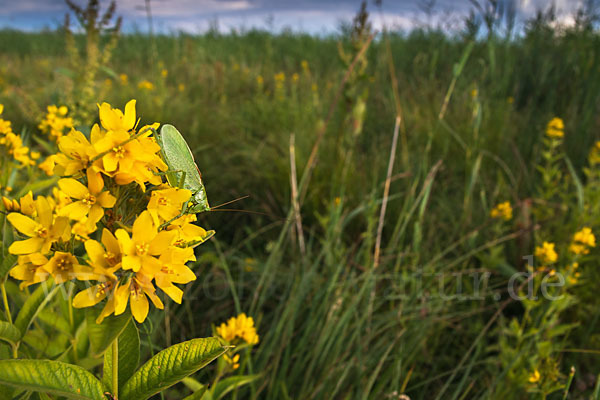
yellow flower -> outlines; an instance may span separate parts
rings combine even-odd
[[[136,113],[135,108],[136,100],[132,99],[125,105],[125,113],[118,109],[113,109],[109,104],[105,102],[98,106],[100,119],[102,126],[108,131],[122,131],[127,132],[133,129],[136,122]]]
[[[546,135],[551,138],[562,138],[564,135],[564,125],[563,120],[557,117],[555,117],[547,124],[546,131]]]
[[[77,175],[79,172],[88,167],[90,160],[94,158],[97,154],[94,148],[82,132],[73,129],[66,135],[61,137],[58,141],[58,145],[60,152],[52,158],[56,165],[53,172],[58,175],[65,176]]]
[[[145,211],[138,216],[133,225],[131,238],[125,229],[120,229],[116,231],[115,235],[119,242],[123,256],[122,261],[122,268],[126,270],[131,270],[134,272],[142,271],[142,273],[152,277],[161,270],[161,264],[155,256],[158,256],[167,250],[174,240],[174,233],[166,231],[159,232],[149,212]]]
[[[511,219],[513,214],[513,210],[510,204],[511,203],[507,201],[502,203],[501,203],[492,209],[490,214],[492,218],[499,218],[503,219],[507,221]]]
[[[589,155],[589,161],[591,165],[595,165],[600,163],[600,141],[597,141],[592,148]]]
[[[189,261],[195,261],[196,259],[192,248],[185,248],[169,247],[164,253],[160,255],[159,261],[161,264],[161,270],[155,276],[156,285],[172,299],[179,304],[181,304],[183,291],[177,287],[172,283],[183,284],[188,283],[196,279],[195,274],[184,264]]]
[[[299,74],[298,73],[294,73],[292,76],[292,81],[294,82],[298,82],[299,78]]]
[[[259,343],[259,337],[254,326],[254,322],[252,317],[248,317],[243,313],[235,317],[231,317],[227,322],[227,324],[223,323],[218,327],[216,329],[218,335],[228,342],[231,343],[237,338],[241,339],[251,345]]]
[[[68,224],[68,219],[64,217],[54,217],[50,204],[47,199],[43,197],[39,197],[35,202],[35,207],[37,214],[37,221],[19,213],[10,213],[7,218],[18,231],[29,237],[29,239],[13,242],[9,249],[9,253],[21,255],[39,252],[46,255],[50,250],[51,245],[59,240],[66,241],[70,238],[70,228]]]
[[[470,94],[473,99],[477,97],[478,95],[478,90],[475,88],[471,90]]]
[[[18,201],[13,199],[13,200],[10,199],[4,196],[2,196],[2,201],[6,212],[19,212],[20,210],[20,205]]]
[[[228,363],[232,368],[234,370],[238,369],[240,365],[239,363],[240,357],[240,356],[241,355],[237,354],[232,357],[231,357],[226,354],[223,357],[224,361]]]
[[[138,88],[144,90],[148,90],[150,91],[154,89],[154,84],[148,81],[148,80],[144,80],[140,82],[139,81]]]
[[[121,315],[125,310],[129,301],[131,312],[135,319],[140,323],[145,322],[149,309],[148,297],[153,302],[154,306],[160,309],[165,308],[162,302],[155,292],[155,288],[149,280],[145,280],[136,275],[136,277],[127,281],[124,285],[115,290],[115,307],[114,311],[115,315]]]
[[[56,156],[52,155],[47,157],[44,161],[39,164],[38,165],[39,168],[47,174],[45,175],[52,176],[54,173],[55,161],[54,157]]]
[[[62,252],[57,251],[49,261],[43,267],[46,271],[52,275],[56,284],[63,283],[76,278],[82,280],[89,280],[92,271],[86,266],[80,265],[76,257],[70,253]]]
[[[195,247],[207,240],[214,235],[214,231],[207,231],[201,227],[193,224],[197,219],[195,214],[187,214],[171,222],[166,228],[167,231],[172,231],[176,233],[175,240],[173,244],[180,247]]]
[[[161,75],[164,79],[165,78],[168,76],[168,70],[166,69],[162,69],[161,71]]]
[[[191,196],[191,191],[184,189],[170,188],[168,189],[156,190],[152,192],[147,208],[154,220],[155,224],[159,225],[166,221],[170,221],[179,215],[180,215],[184,204],[188,201]]]
[[[531,383],[535,383],[539,381],[540,379],[540,374],[538,370],[537,369],[529,376],[528,381]]]
[[[576,255],[587,254],[589,253],[589,247],[595,247],[596,243],[594,235],[589,227],[584,227],[579,231],[574,234],[573,241],[569,248],[570,251]]]
[[[181,92],[185,91],[185,85],[183,83],[179,83],[178,86],[178,91]]]
[[[58,107],[53,105],[47,107],[47,113],[44,119],[39,123],[38,128],[44,133],[50,135],[51,139],[56,140],[64,135],[63,134],[73,128],[74,124],[72,118],[66,116],[68,109],[66,106],[62,106]]]
[[[84,245],[87,253],[90,259],[89,263],[95,272],[103,273],[114,278],[114,272],[121,268],[122,255],[120,245],[117,239],[108,229],[104,228],[102,234],[101,240],[102,244],[94,240],[87,240]]]
[[[102,191],[105,183],[98,173],[94,173],[92,168],[87,168],[88,188],[74,178],[64,178],[58,181],[58,185],[63,192],[72,198],[77,200],[59,209],[58,215],[67,217],[74,220],[80,220],[89,214],[90,212],[104,214],[103,208],[112,208],[116,202],[116,198],[107,191]]]
[[[17,265],[10,270],[10,276],[16,279],[23,281],[20,285],[21,289],[36,283],[46,281],[50,275],[43,267],[49,260],[43,255],[39,253],[33,253],[28,255],[19,256]]]
[[[122,73],[122,74],[119,75],[120,80],[123,85],[126,85],[128,82],[128,78],[127,74]]]
[[[544,241],[541,247],[540,246],[536,247],[535,252],[535,256],[540,259],[542,264],[550,264],[556,262],[558,258],[558,256],[555,250],[555,244]]]

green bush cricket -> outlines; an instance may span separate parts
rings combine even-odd
[[[191,197],[183,213],[197,213],[211,210],[207,198],[206,191],[201,178],[201,174],[196,164],[192,153],[186,141],[178,130],[170,124],[166,124],[161,127],[160,134],[153,130],[155,138],[161,149],[162,158],[169,168],[166,174],[167,180],[171,186],[186,189],[192,192]]]

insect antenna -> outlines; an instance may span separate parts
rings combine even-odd
[[[216,209],[235,202],[240,201],[242,200],[250,197],[250,195],[246,195],[235,199],[231,200],[216,206],[212,207],[210,207],[210,211],[212,211]]]

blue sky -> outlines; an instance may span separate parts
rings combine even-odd
[[[335,31],[341,20],[349,21],[360,5],[360,0],[151,0],[155,29],[162,32],[171,32],[181,30],[192,33],[203,32],[216,20],[221,31],[256,27],[277,30],[288,27],[296,31],[306,31],[312,33],[323,33]],[[63,0],[0,0],[0,27],[9,27],[25,30],[37,30],[45,27],[54,28],[61,24],[68,9]],[[369,2],[375,27],[379,28],[384,24],[405,29],[427,22],[428,18],[420,6],[425,0],[384,0],[381,11]],[[547,8],[554,2],[563,21],[569,24],[571,17],[569,16],[584,0],[503,0],[514,2],[519,19],[529,18],[538,8]],[[459,22],[472,6],[469,0],[437,0],[430,22],[452,25]],[[136,30],[146,31],[148,27],[144,5],[144,0],[117,0],[117,12],[124,17],[124,31]],[[77,4],[84,5],[86,0],[74,0]],[[109,0],[101,0],[101,4],[107,5]]]

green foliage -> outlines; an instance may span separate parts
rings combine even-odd
[[[96,307],[94,308],[88,308],[85,310],[86,314],[87,328],[89,336],[92,352],[97,355],[103,354],[106,350],[113,342],[127,327],[131,320],[131,315],[128,311],[118,316],[113,315],[105,319],[102,324],[97,324],[96,320],[101,311],[101,307]]]
[[[208,338],[204,339],[195,339],[178,344],[161,351],[147,362],[127,381],[122,390],[120,400],[142,400],[162,391],[180,381],[203,367],[220,356],[227,350],[217,338]]]
[[[0,383],[13,386],[22,389],[42,392],[66,397],[71,399],[104,400],[104,388],[101,382],[89,372],[80,367],[57,361],[43,360],[0,360]]]
[[[129,322],[118,338],[118,382],[120,388],[126,383],[136,370],[138,366],[140,358],[140,342],[138,330],[134,322],[130,318]],[[111,346],[104,352],[103,378],[103,382],[108,388],[112,388],[112,384],[113,362],[112,364],[113,350]]]

